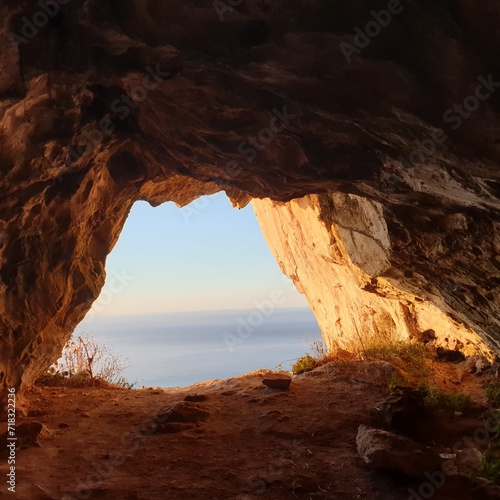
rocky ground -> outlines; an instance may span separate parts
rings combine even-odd
[[[454,364],[436,362],[431,376],[434,382],[451,390],[471,392],[478,407],[462,415],[411,408],[409,419],[394,418],[404,397],[387,402],[388,390],[381,382],[387,363],[332,362],[306,374],[294,377],[288,390],[271,389],[262,384],[263,379],[285,375],[261,371],[226,380],[207,381],[190,387],[173,389],[146,388],[134,390],[100,387],[71,388],[65,387],[36,387],[30,398],[30,411],[17,419],[16,495],[6,492],[6,483],[2,484],[0,498],[41,499],[239,499],[405,499],[409,498],[468,499],[497,498],[500,490],[468,475],[487,443],[483,440],[487,411],[480,377],[470,374]],[[423,458],[435,480],[435,485],[430,484],[425,476],[412,478],[399,472],[379,469],[365,462],[358,452],[357,439],[359,425],[388,430],[418,441],[409,446],[430,445],[434,454],[447,453],[454,470],[441,481],[430,456]],[[387,463],[394,458],[404,470],[418,466],[418,453],[406,450],[403,459],[388,439],[381,461]],[[3,452],[0,470],[3,479],[7,471],[7,458]],[[377,460],[376,442],[370,442],[368,453]]]

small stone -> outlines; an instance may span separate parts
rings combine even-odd
[[[39,422],[26,422],[21,424],[16,427],[15,432],[17,440],[17,446],[21,447],[40,446],[39,438],[44,438],[49,437],[53,434],[51,432],[46,426]],[[4,435],[4,439],[6,439],[6,435]]]
[[[478,375],[482,375],[486,371],[491,369],[492,367],[491,363],[483,356],[479,355],[472,356],[468,356],[463,366],[465,372],[472,374]]]
[[[209,414],[207,411],[200,408],[195,403],[187,402],[180,402],[164,409],[156,416],[154,420],[157,424],[161,424],[177,422],[184,423],[196,423],[205,420]]]
[[[288,390],[291,383],[291,378],[287,377],[276,377],[274,378],[266,378],[262,380],[262,383],[268,387],[272,389],[284,390]]]
[[[194,428],[209,416],[209,412],[199,407],[196,403],[184,401],[180,401],[172,405],[163,408],[151,421],[147,422],[146,428],[141,431],[145,434],[174,433]]]
[[[203,402],[207,400],[207,396],[205,395],[187,395],[184,399],[184,401],[192,402],[196,403],[201,402]]]

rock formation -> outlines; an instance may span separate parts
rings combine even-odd
[[[320,195],[311,195],[285,203],[254,199],[252,204],[265,236],[283,272],[293,279],[296,286],[308,299],[330,351],[334,351],[338,348],[362,350],[376,338],[386,340],[406,340],[411,337],[421,341],[423,332],[434,329],[436,341],[453,349],[457,347],[471,354],[482,350],[487,355],[488,349],[476,332],[483,332],[483,338],[487,338],[480,325],[471,323],[441,297],[441,293],[418,272],[418,259],[435,260],[435,250],[410,239],[415,257],[415,266],[412,270],[402,269],[395,263],[394,248],[400,244],[394,235],[389,233],[386,217],[387,212],[382,204],[353,194],[332,193]],[[412,249],[408,249],[407,260],[411,262]],[[446,262],[436,260],[436,266],[445,266]]]
[[[212,1],[152,0],[4,0],[0,6],[0,174],[0,387],[28,385],[57,358],[62,347],[98,295],[105,279],[104,265],[134,201],[146,200],[155,205],[171,200],[183,206],[198,197],[224,189],[237,206],[259,197],[290,203],[265,218],[304,220],[302,211],[322,220],[315,225],[323,254],[313,252],[311,262],[319,265],[326,254],[354,265],[334,270],[365,291],[358,298],[390,324],[387,310],[396,326],[422,317],[419,312],[422,303],[474,331],[490,346],[500,350],[499,310],[500,278],[500,175],[497,168],[500,155],[500,6],[496,0],[396,0],[375,2],[366,0]],[[393,295],[404,305],[387,306]],[[264,201],[260,213],[272,206]]]

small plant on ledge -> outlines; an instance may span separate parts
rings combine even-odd
[[[420,382],[416,388],[423,394],[425,403],[429,406],[435,408],[458,412],[463,412],[472,408],[473,406],[473,402],[470,395],[461,392],[453,393],[441,390],[436,387],[425,382]]]
[[[301,374],[312,370],[317,367],[321,365],[320,360],[311,356],[311,355],[307,353],[302,357],[298,359],[292,367],[292,371],[294,375]]]
[[[497,380],[493,381],[491,381],[485,385],[485,390],[488,400],[497,405],[500,405],[500,382]]]
[[[82,386],[102,386],[111,385],[126,388],[133,388],[134,384],[130,384],[123,376],[123,372],[127,367],[118,356],[112,353],[108,346],[99,344],[90,336],[79,336],[75,339],[70,339],[64,348],[60,359],[44,374],[37,381],[37,385],[61,385],[77,387]]]

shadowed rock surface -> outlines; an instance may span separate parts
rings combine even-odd
[[[383,469],[396,470],[413,477],[423,477],[425,473],[429,471],[440,470],[443,461],[439,456],[436,450],[418,444],[411,440],[393,433],[360,424],[356,438],[357,451],[367,464],[373,467]]]
[[[311,194],[325,224],[346,229],[339,242],[352,232],[348,224],[361,207],[369,207],[384,227],[381,251],[373,262],[353,262],[374,280],[368,293],[377,294],[382,279],[405,295],[410,316],[413,302],[430,304],[498,351],[500,347],[499,295],[500,291],[500,174],[497,166],[500,156],[500,5],[494,0],[402,1],[403,10],[368,45],[345,58],[357,27],[363,28],[372,18],[371,10],[386,9],[387,2],[342,0],[244,1],[230,12],[217,12],[211,1],[143,0],[69,2],[42,24],[37,2],[6,0],[0,5],[0,309],[0,387],[28,385],[53,362],[101,290],[105,276],[104,265],[134,201],[146,200],[155,205],[171,200],[183,206],[200,196],[224,189],[236,205],[243,205],[253,198],[268,198],[282,203]],[[363,239],[359,234],[346,242],[347,254]],[[27,29],[26,19],[44,25]]]

